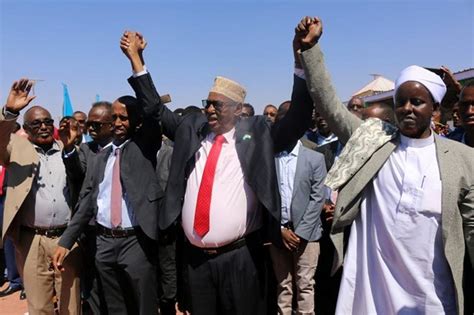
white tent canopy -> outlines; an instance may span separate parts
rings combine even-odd
[[[372,81],[358,91],[353,94],[352,96],[356,96],[363,97],[372,95],[387,91],[393,90],[394,88],[394,82],[385,78],[381,75],[377,74],[370,74],[374,77]]]

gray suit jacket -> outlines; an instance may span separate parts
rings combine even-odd
[[[311,150],[301,145],[298,154],[296,170],[295,174],[291,207],[291,220],[293,223],[295,233],[301,238],[308,241],[315,241],[319,240],[322,234],[322,226],[320,216],[325,197],[324,185],[323,185],[326,174],[326,168],[323,155],[317,152]],[[279,179],[279,174],[278,163],[276,163],[277,167],[277,176]]]
[[[436,151],[442,184],[442,229],[445,255],[453,276],[456,292],[458,311],[462,315],[464,306],[464,298],[462,284],[464,270],[463,264],[466,247],[472,263],[474,259],[474,150],[467,146],[435,136]],[[304,51],[301,55],[308,88],[319,113],[325,118],[342,143],[346,143],[353,133],[363,121],[350,113],[337,97],[324,63],[323,55],[318,44],[311,49]],[[331,236],[336,248],[335,270],[342,265],[343,255],[343,231],[350,226],[359,213],[361,201],[364,189],[372,180],[399,143],[399,136],[382,145],[339,191],[331,232]]]

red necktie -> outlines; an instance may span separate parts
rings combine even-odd
[[[122,219],[122,188],[120,178],[120,148],[116,148],[114,154],[116,155],[113,167],[112,183],[111,196],[111,201],[110,208],[111,212],[110,216],[111,220],[111,224],[113,228],[120,226]]]
[[[194,222],[194,229],[201,238],[209,232],[209,221],[210,207],[215,171],[217,163],[222,147],[222,145],[225,140],[224,136],[218,134],[215,138],[206,162],[198,194]]]

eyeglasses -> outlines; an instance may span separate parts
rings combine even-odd
[[[225,105],[225,103],[221,101],[214,100],[210,100],[206,99],[204,100],[202,100],[202,106],[207,109],[208,108],[212,105],[216,110],[221,110]]]
[[[458,107],[462,110],[466,109],[471,106],[474,106],[474,101],[470,101],[469,100],[465,101],[459,101],[458,103]]]
[[[353,105],[349,105],[348,108],[349,110],[358,111],[362,110],[364,107],[363,105],[355,104]]]
[[[34,120],[30,122],[25,122],[26,125],[33,129],[39,129],[42,125],[43,124],[48,127],[53,126],[54,122],[54,120],[49,118],[47,118],[43,120]]]
[[[105,122],[91,121],[87,121],[87,127],[92,129],[97,130],[101,129],[103,125],[110,124],[113,122]]]

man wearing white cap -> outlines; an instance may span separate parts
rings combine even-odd
[[[343,275],[337,305],[336,314],[463,314],[464,300],[473,297],[463,293],[464,256],[474,259],[474,151],[466,146],[435,136],[430,129],[431,113],[437,109],[446,91],[446,86],[437,75],[421,67],[411,66],[403,70],[396,82],[394,104],[397,127],[375,118],[364,122],[350,113],[337,98],[324,64],[323,56],[317,43],[322,33],[322,22],[317,18],[305,17],[297,27],[295,36],[302,46],[300,53],[306,81],[317,110],[328,122],[345,147],[326,179],[326,185],[339,192],[330,236],[337,248],[333,272],[342,265],[343,249],[346,248]]]
[[[312,110],[312,100],[307,92],[304,80],[296,77],[293,89],[292,106],[283,120],[271,126],[265,116],[256,116],[241,120],[240,115],[247,91],[239,83],[223,77],[217,77],[207,99],[203,101],[205,115],[200,113],[179,117],[159,103],[159,96],[153,84],[150,74],[146,71],[141,53],[146,44],[140,34],[126,32],[121,40],[121,46],[132,63],[134,76],[128,80],[140,101],[149,104],[157,104],[164,134],[175,143],[165,201],[160,213],[159,227],[163,230],[180,221],[186,237],[185,252],[191,299],[191,310],[192,315],[207,314],[266,314],[266,291],[264,251],[262,246],[265,239],[281,245],[280,218],[280,199],[274,159],[274,154],[284,150],[291,150],[310,125]]]

